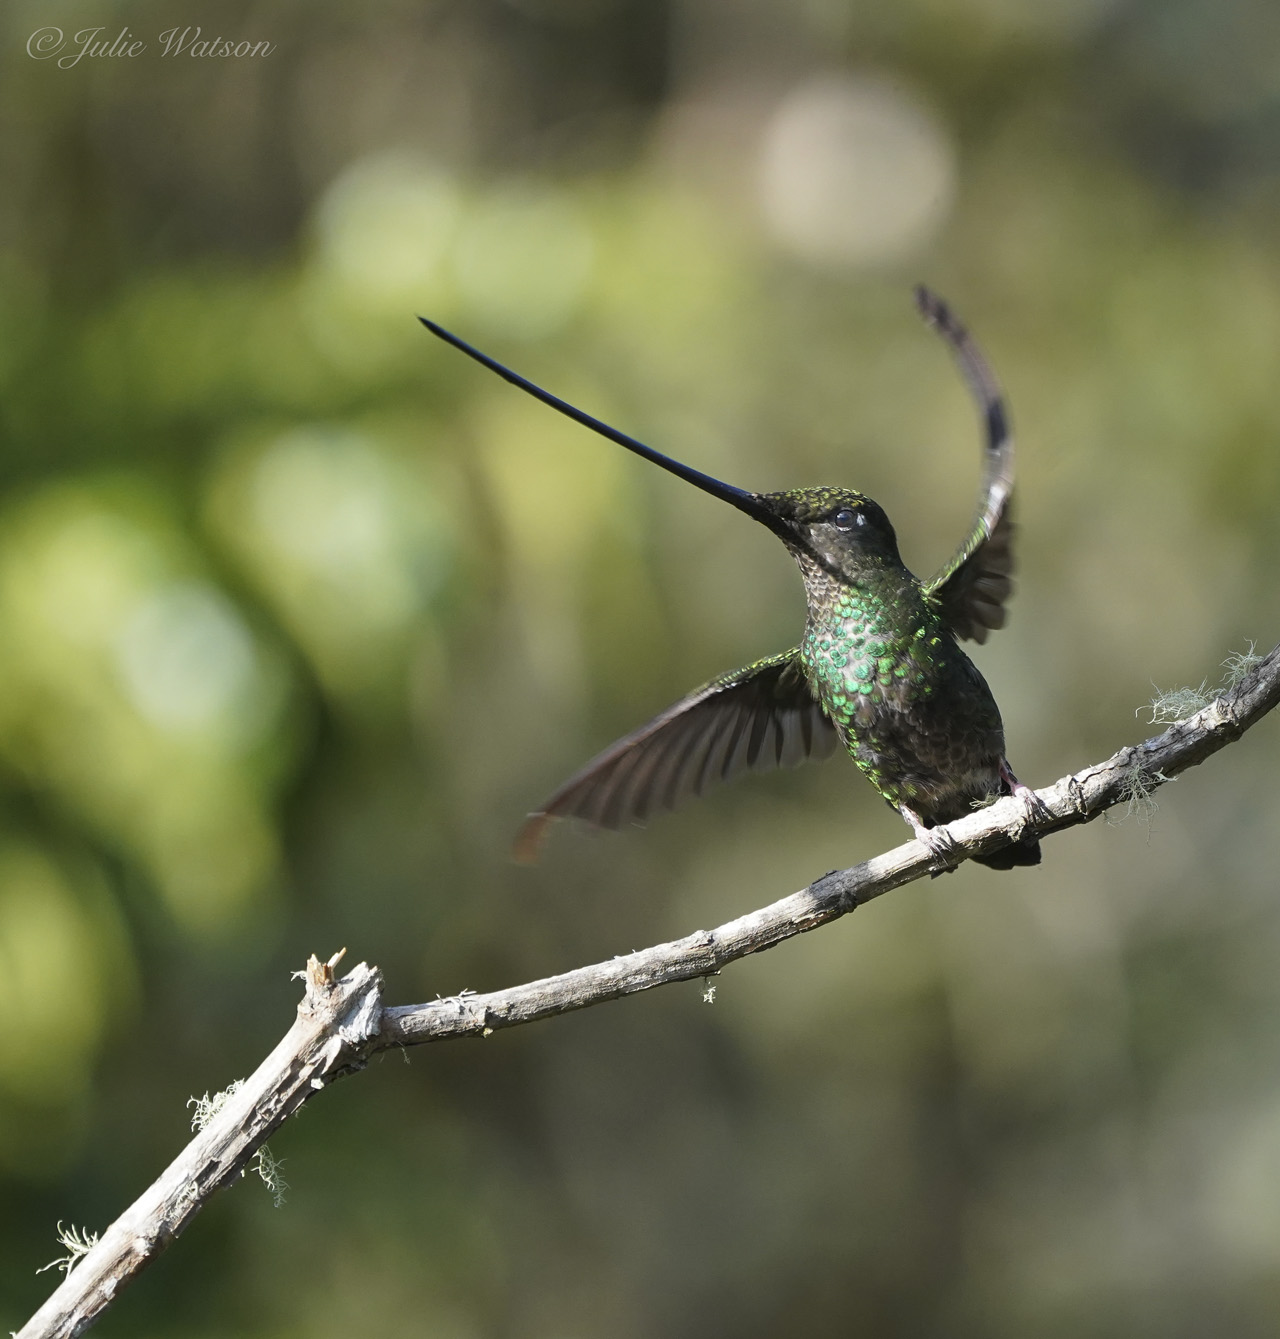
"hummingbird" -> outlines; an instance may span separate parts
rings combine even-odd
[[[976,519],[951,560],[924,582],[903,564],[892,524],[876,501],[849,487],[815,487],[765,493],[745,491],[682,464],[549,393],[426,318],[419,318],[431,332],[543,403],[745,513],[778,537],[800,567],[808,608],[800,644],[713,679],[597,755],[529,816],[515,842],[516,859],[533,860],[552,821],[571,817],[608,830],[639,822],[746,770],[762,771],[827,756],[841,747],[933,856],[947,857],[954,845],[935,829],[1002,795],[1018,795],[1030,819],[1040,811],[1037,800],[1009,769],[1000,710],[983,676],[958,644],[963,638],[980,643],[1004,624],[1013,582],[1011,501],[1015,450],[1000,385],[975,342],[943,300],[921,285],[914,294],[924,321],[946,341],[977,403],[985,437],[983,476]],[[996,870],[1040,863],[1039,841],[1030,833],[973,860]]]

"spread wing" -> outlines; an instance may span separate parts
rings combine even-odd
[[[917,302],[926,321],[946,339],[977,402],[986,434],[985,467],[977,517],[967,537],[951,560],[924,585],[924,594],[938,605],[943,616],[958,637],[984,643],[990,630],[1002,628],[1007,618],[1005,605],[1013,589],[1012,523],[1010,509],[1014,472],[1014,447],[1000,385],[971,336],[940,299],[925,288],[916,289]]]
[[[714,782],[729,779],[746,769],[767,770],[831,754],[838,740],[833,725],[809,690],[796,648],[721,677],[696,690],[644,726],[610,746],[562,786],[523,826],[513,847],[517,860],[532,861],[552,820],[576,817],[601,828],[616,829],[676,806]]]

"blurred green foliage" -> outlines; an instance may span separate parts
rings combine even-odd
[[[343,944],[382,967],[396,1003],[530,979],[718,922],[900,841],[905,830],[847,765],[745,782],[649,829],[609,839],[559,832],[539,869],[515,869],[505,853],[520,816],[593,751],[713,674],[792,643],[803,613],[789,559],[739,517],[552,415],[429,338],[413,316],[431,314],[563,395],[703,469],[755,489],[848,482],[883,502],[917,571],[942,562],[967,524],[978,466],[971,410],[943,351],[910,312],[909,283],[924,277],[955,302],[1007,382],[1020,439],[1020,588],[1010,629],[978,655],[1003,707],[1014,766],[1040,784],[1141,736],[1134,712],[1154,691],[1214,678],[1227,653],[1276,639],[1280,493],[1280,32],[1269,0],[757,0],[445,0],[377,6],[224,3],[214,16],[159,1],[69,0],[64,10],[17,0],[0,19],[0,961],[8,983],[0,1049],[0,1327],[16,1328],[47,1292],[58,1220],[101,1230],[187,1139],[187,1099],[247,1074],[287,1027],[297,992],[288,971]],[[998,875],[972,867],[726,973],[709,1008],[694,985],[381,1067],[328,1093],[271,1143],[293,1189],[282,1211],[255,1182],[222,1196],[99,1326],[104,1335],[761,1336],[1272,1336],[1280,1325],[1280,934],[1274,726],[1163,791],[1153,820],[1097,825],[1048,842],[1042,869]],[[275,44],[263,59],[163,57],[159,32],[216,21],[220,35]],[[141,55],[59,63],[94,25],[147,42]],[[67,45],[27,49],[53,23]]]

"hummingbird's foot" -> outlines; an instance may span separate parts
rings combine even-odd
[[[1052,816],[1046,805],[1041,801],[1036,792],[1018,780],[1005,760],[1000,763],[1000,775],[1010,794],[1019,800],[1024,810],[1024,824],[1031,826],[1048,819]]]
[[[943,830],[926,827],[919,815],[904,804],[899,804],[898,811],[911,828],[915,837],[937,861],[950,864],[960,849],[959,844]]]

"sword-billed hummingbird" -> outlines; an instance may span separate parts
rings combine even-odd
[[[950,562],[923,583],[904,566],[890,520],[874,501],[849,487],[819,487],[760,494],[741,490],[681,464],[548,393],[424,317],[430,331],[549,406],[750,515],[779,537],[800,566],[807,600],[806,624],[800,645],[720,677],[693,692],[591,761],[529,817],[516,840],[516,857],[532,860],[552,819],[573,817],[610,830],[641,820],[745,769],[763,770],[828,755],[839,744],[932,853],[946,855],[949,845],[931,830],[994,798],[1016,792],[1031,813],[1036,801],[1008,767],[1001,717],[987,683],[957,642],[957,637],[980,642],[1005,623],[1005,603],[1011,594],[1013,445],[999,385],[973,340],[938,297],[920,286],[915,293],[923,318],[948,342],[978,403],[985,431],[985,467],[976,522]],[[998,870],[1040,862],[1039,842],[1030,834],[974,860]]]

